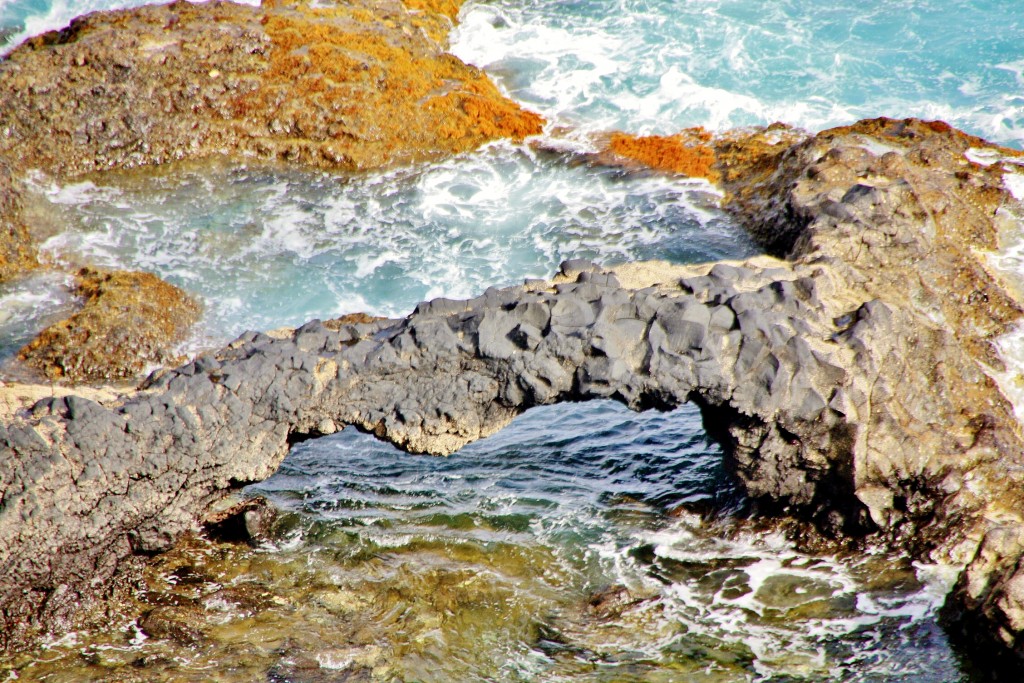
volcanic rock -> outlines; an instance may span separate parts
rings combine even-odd
[[[106,381],[136,377],[149,365],[161,365],[174,361],[175,357],[168,351],[168,345],[181,340],[198,317],[199,308],[183,291],[149,273],[101,270],[86,268],[77,273],[74,292],[85,300],[82,308],[68,318],[45,329],[18,353],[20,359],[52,380],[89,381]]]
[[[74,20],[67,28],[30,39],[0,60],[0,283],[33,266],[36,258],[31,232],[23,221],[18,177],[33,169],[64,179],[94,172],[215,156],[277,160],[339,170],[360,170],[423,160],[466,151],[498,138],[518,139],[541,132],[542,119],[505,98],[483,72],[446,53],[447,35],[459,8],[455,0],[320,2],[272,0],[259,7],[223,2],[196,4],[184,2],[91,14]],[[74,383],[135,376],[147,365],[167,362],[172,347],[195,317],[195,306],[181,290],[139,273],[110,273],[100,287],[95,278],[79,281],[78,290],[90,304],[73,318],[45,331],[19,355],[51,379]]]

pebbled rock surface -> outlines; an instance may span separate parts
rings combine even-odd
[[[22,217],[22,203],[19,182],[13,175],[9,164],[0,155],[0,284],[37,266],[35,251],[26,225]]]
[[[141,374],[147,366],[162,365],[183,361],[168,351],[168,345],[181,341],[199,315],[199,306],[181,290],[149,273],[101,270],[84,268],[77,273],[74,293],[84,300],[82,308],[68,318],[45,329],[18,352],[19,359],[39,371],[52,381],[95,382],[133,378]]]
[[[873,534],[921,558],[968,564],[946,610],[952,629],[1020,654],[1024,620],[1024,466],[1020,424],[990,373],[1003,365],[993,346],[1022,316],[1011,285],[986,259],[1021,209],[1001,182],[1018,157],[941,124],[880,119],[810,137],[783,127],[734,133],[711,141],[727,205],[770,252],[782,257],[688,267],[632,263],[608,272],[584,261],[567,262],[556,281],[490,291],[471,301],[427,301],[406,319],[312,322],[287,335],[246,334],[227,348],[151,378],[139,393],[104,406],[76,396],[44,399],[0,428],[0,642],[12,648],[73,619],[76,606],[131,556],[162,551],[223,491],[271,475],[293,442],[353,425],[414,452],[449,453],[500,428],[531,405],[609,397],[637,409],[667,409],[692,399],[702,407],[709,430],[725,442],[731,467],[749,493],[771,507],[811,517],[826,534]],[[1004,159],[987,166],[969,160],[973,148]]]
[[[195,4],[184,2],[91,14],[74,20],[69,27],[30,39],[0,61],[0,154],[19,159],[25,168],[39,168],[62,177],[221,154],[276,159],[335,169],[363,169],[463,152],[500,137],[520,138],[540,132],[542,119],[503,97],[483,72],[444,52],[457,3],[417,2],[408,7],[397,0],[322,2],[271,0],[258,7],[222,2]]]

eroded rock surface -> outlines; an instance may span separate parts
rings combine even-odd
[[[850,496],[822,495],[849,484],[829,464],[849,450],[850,410],[838,386],[853,385],[851,346],[873,322],[869,314],[847,334],[847,344],[827,341],[836,330],[827,301],[836,283],[780,262],[719,266],[661,287],[625,290],[611,274],[588,269],[552,290],[496,289],[471,302],[439,300],[424,304],[407,319],[341,325],[337,331],[314,321],[283,340],[252,332],[219,352],[157,377],[144,391],[112,409],[78,397],[48,398],[2,429],[0,476],[6,487],[0,521],[2,555],[4,632],[13,640],[46,622],[48,611],[77,598],[86,574],[118,552],[148,553],[165,549],[218,491],[269,476],[287,453],[289,441],[353,424],[415,452],[450,453],[466,443],[496,431],[529,406],[592,398],[616,398],[636,408],[667,408],[695,398],[734,435],[739,471],[755,493],[858,519]],[[771,466],[779,473],[771,482],[763,472]],[[849,389],[851,407],[861,395]],[[26,597],[24,586],[41,588]]]
[[[723,185],[726,206],[771,253],[830,271],[849,295],[884,311],[868,341],[857,352],[858,373],[874,378],[856,430],[850,463],[853,491],[884,532],[916,554],[927,552],[968,564],[946,607],[945,617],[953,628],[974,644],[994,644],[1024,658],[1024,457],[1018,420],[989,375],[1004,370],[995,343],[1021,321],[1020,276],[995,270],[988,257],[1005,235],[1020,234],[1023,212],[1004,187],[1003,174],[1024,171],[1021,151],[998,147],[938,122],[882,119],[825,131],[813,137],[779,124],[763,130],[737,131],[714,138],[698,130],[607,149],[609,154],[671,172],[703,175]],[[716,158],[704,173],[685,160],[696,154]],[[845,314],[840,320],[852,325],[859,316]],[[978,151],[989,158],[989,164],[976,163]]]
[[[354,425],[413,452],[449,453],[500,428],[529,406],[593,398],[614,398],[636,409],[669,408],[692,399],[701,405],[710,429],[726,442],[731,466],[751,496],[811,517],[829,534],[875,534],[921,558],[966,562],[969,566],[950,602],[951,623],[994,638],[1018,653],[1024,625],[1024,583],[1018,572],[1024,547],[1024,472],[1020,426],[988,370],[1002,365],[992,346],[1022,315],[1011,286],[989,267],[986,257],[1020,208],[1001,184],[1014,155],[938,124],[877,120],[809,137],[783,128],[737,133],[712,142],[727,204],[776,258],[684,268],[639,263],[608,272],[584,262],[568,263],[556,282],[489,291],[473,301],[428,301],[406,319],[313,322],[285,336],[250,333],[220,351],[153,378],[140,393],[106,407],[76,396],[43,400],[2,428],[0,535],[0,601],[7,648],[46,630],[92,589],[85,576],[109,576],[122,558],[164,550],[220,492],[272,474],[293,441]],[[985,167],[969,160],[972,147],[1008,159]]]
[[[456,3],[411,3],[412,10],[397,0],[341,2],[273,1],[258,7],[222,2],[195,4],[184,2],[88,15],[73,21],[68,28],[28,40],[0,62],[0,154],[19,159],[23,166],[65,176],[214,155],[248,156],[293,161],[325,168],[363,169],[464,151],[501,137],[519,138],[540,132],[541,119],[503,97],[484,73],[444,52]]]

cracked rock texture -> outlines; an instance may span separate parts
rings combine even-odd
[[[1001,233],[1018,228],[1011,212],[1022,209],[1003,188],[1002,177],[1017,161],[1015,154],[935,123],[879,119],[809,137],[783,127],[735,133],[709,141],[727,205],[775,257],[688,267],[636,263],[607,271],[585,262],[568,262],[555,282],[492,290],[471,301],[427,301],[406,319],[314,321],[288,334],[248,333],[226,348],[151,378],[139,392],[103,406],[77,395],[41,400],[0,429],[0,645],[10,648],[73,621],[75,604],[87,602],[130,556],[165,550],[221,492],[270,475],[296,440],[354,425],[413,452],[449,453],[500,428],[531,405],[609,397],[637,409],[667,409],[693,399],[702,407],[709,429],[725,441],[731,467],[752,497],[814,519],[827,534],[874,534],[918,557],[968,564],[946,610],[951,627],[1020,655],[1024,624],[1024,473],[1020,424],[989,372],[1003,365],[992,344],[1021,318],[1012,283],[990,268],[984,252],[998,247]],[[985,167],[969,160],[972,147],[1004,159]]]
[[[553,287],[491,290],[475,300],[425,302],[407,319],[345,324],[312,322],[281,339],[254,332],[182,368],[156,376],[140,393],[108,407],[74,396],[42,400],[1,429],[0,479],[5,485],[0,522],[3,630],[9,646],[29,636],[92,586],[89,580],[116,557],[165,550],[219,491],[269,476],[287,453],[289,441],[354,425],[413,452],[449,453],[506,425],[515,415],[532,406],[568,400],[615,398],[637,409],[668,408],[696,399],[730,435],[738,471],[753,493],[864,524],[846,468],[834,466],[849,453],[853,418],[867,388],[849,370],[856,347],[885,314],[881,307],[861,306],[855,322],[842,330],[834,325],[830,301],[838,284],[828,274],[769,259],[750,263],[680,271],[658,286],[623,288],[614,275],[583,264]],[[622,272],[635,281],[645,274],[627,266]]]
[[[857,373],[870,380],[871,388],[849,459],[855,494],[885,534],[914,554],[967,563],[942,615],[952,633],[970,645],[1009,655],[1008,670],[1019,672],[1024,656],[1024,459],[1019,421],[991,377],[1007,371],[995,348],[1000,337],[1021,323],[1021,275],[995,269],[987,254],[1022,231],[1024,212],[1002,182],[1003,174],[1024,172],[1022,152],[996,146],[935,121],[874,119],[807,137],[782,125],[751,133],[732,133],[712,142],[727,206],[770,252],[830,270],[853,296],[886,311],[855,354]],[[978,151],[990,159],[985,165],[970,160]]]

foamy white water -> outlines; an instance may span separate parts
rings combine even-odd
[[[715,130],[781,121],[813,130],[881,115],[944,120],[989,139],[1019,147],[1024,141],[1024,102],[1020,13],[1009,4],[997,2],[862,2],[843,0],[825,3],[802,0],[787,3],[716,0],[677,2],[670,0],[582,0],[554,3],[537,0],[498,0],[465,5],[451,50],[463,59],[488,70],[517,99],[542,112],[553,122],[592,131],[615,129],[644,133],[666,133],[697,124]]]
[[[391,316],[404,314],[420,301],[440,296],[467,298],[491,286],[515,283],[530,277],[549,277],[566,257],[587,257],[610,263],[654,257],[688,261],[755,253],[750,241],[716,211],[717,192],[705,183],[590,169],[549,154],[536,154],[526,148],[500,143],[479,153],[421,167],[346,177],[310,172],[244,168],[186,171],[104,186],[97,181],[59,185],[37,177],[33,185],[50,203],[53,223],[70,227],[41,245],[48,259],[73,265],[82,261],[113,268],[140,268],[152,271],[200,296],[208,306],[200,344],[221,343],[247,329],[266,329],[358,311]]]

